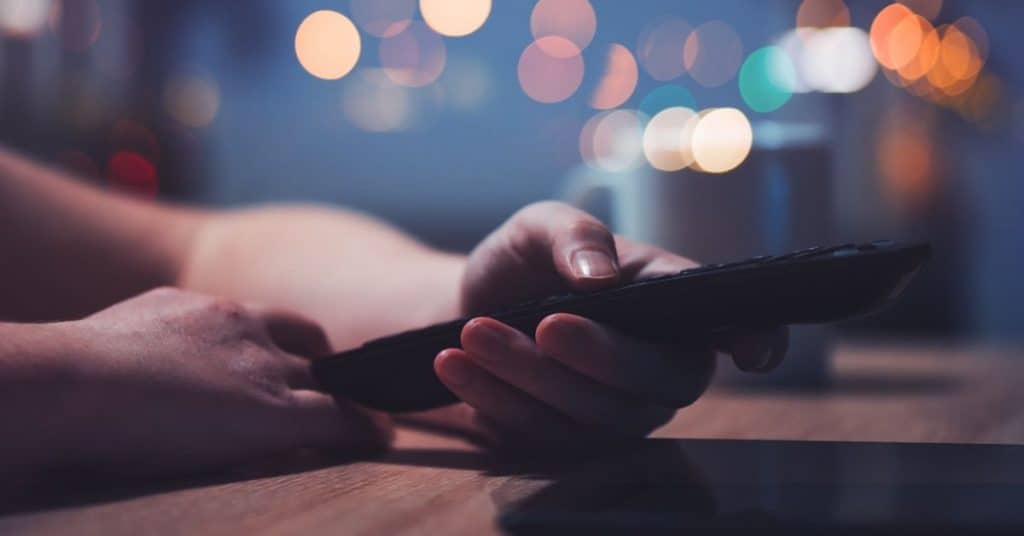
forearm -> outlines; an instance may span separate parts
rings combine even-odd
[[[77,318],[156,286],[172,284],[177,278],[192,236],[203,218],[201,213],[125,197],[74,181],[61,172],[34,164],[23,158],[0,150],[0,253],[0,319],[35,321]]]
[[[3,457],[0,461],[0,475],[23,471],[28,473],[40,468],[66,462],[74,462],[71,457],[76,448],[73,421],[76,415],[90,411],[82,405],[81,393],[82,381],[81,368],[66,337],[68,324],[12,324],[0,323],[0,435],[3,439]]]
[[[205,223],[195,239],[179,285],[202,292],[294,309],[325,325],[335,349],[352,347],[371,338],[432,323],[457,314],[458,286],[465,258],[432,250],[401,232],[372,218],[340,209],[297,205],[264,207],[220,214]]]

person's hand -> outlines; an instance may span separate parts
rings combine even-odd
[[[327,352],[327,341],[319,326],[293,313],[237,303],[174,289],[158,289],[121,303],[79,321],[68,323],[65,332],[76,352],[74,407],[68,407],[60,423],[73,439],[67,447],[69,457],[88,464],[110,464],[127,471],[158,472],[174,469],[215,467],[298,447],[362,450],[384,446],[390,439],[390,421],[384,416],[373,414],[317,390],[306,357]]]
[[[713,341],[690,341],[674,346],[634,339],[590,320],[569,314],[552,314],[543,320],[532,337],[491,318],[474,318],[462,329],[461,349],[446,349],[435,359],[435,370],[442,382],[470,407],[460,410],[501,446],[525,444],[534,446],[597,436],[642,437],[668,421],[677,409],[693,403],[707,387],[713,372],[716,350],[726,351],[741,370],[760,372],[776,367],[788,346],[785,328],[728,334]],[[481,243],[469,257],[462,284],[461,304],[464,314],[472,315],[531,299],[569,290],[581,292],[594,291],[624,282],[676,272],[696,265],[692,261],[651,246],[613,236],[596,218],[562,203],[546,202],[525,207]]]

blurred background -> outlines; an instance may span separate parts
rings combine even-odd
[[[1024,242],[1024,159],[1024,56],[1020,52],[1024,2],[950,0],[878,1],[808,0],[722,1],[510,0],[206,0],[0,0],[0,142],[110,188],[152,197],[222,206],[293,200],[345,205],[380,216],[438,247],[466,250],[518,208],[535,200],[571,196],[579,176],[614,176],[622,185],[656,176],[678,195],[686,226],[709,221],[705,235],[724,237],[767,236],[749,245],[750,254],[784,252],[804,229],[828,229],[812,236],[816,241],[841,242],[884,238],[933,241],[937,255],[905,300],[884,315],[845,327],[859,332],[994,341],[1024,341]],[[588,207],[620,228],[628,227],[609,199],[587,199]],[[731,229],[727,220],[745,217],[751,228]]]

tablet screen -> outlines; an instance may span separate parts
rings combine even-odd
[[[958,527],[972,529],[1024,527],[1024,450],[1023,446],[820,442],[703,440],[652,440],[604,453],[561,470],[516,477],[493,493],[502,511],[497,524],[509,533],[569,529],[611,531],[636,529],[677,530],[700,528],[838,528],[921,529]]]

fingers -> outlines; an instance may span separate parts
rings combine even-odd
[[[275,345],[288,352],[307,357],[321,356],[330,353],[331,349],[325,332],[319,324],[296,312],[278,308],[273,308],[257,304],[250,304],[245,307],[258,320],[263,324]]]
[[[364,410],[344,401],[340,402],[331,396],[314,390],[295,390],[292,394],[291,402],[284,420],[292,438],[294,447],[307,447],[350,450],[380,448],[389,444],[393,437],[393,430],[390,418],[383,414]]]
[[[528,431],[537,438],[556,439],[570,436],[576,427],[570,419],[491,374],[481,367],[463,350],[449,349],[440,353],[435,361],[435,371],[443,383],[462,400],[502,428]]]
[[[527,256],[546,260],[550,258],[550,263],[572,289],[579,291],[590,291],[612,286],[619,280],[620,272],[615,243],[612,233],[598,220],[589,214],[563,203],[547,202],[532,205],[521,211],[510,221],[517,249],[527,252]]]
[[[489,318],[478,318],[467,324],[462,333],[462,346],[472,362],[495,377],[561,413],[586,428],[603,429],[617,435],[635,436],[645,434],[668,419],[674,412],[596,381],[572,370],[545,355],[533,339],[511,327]]]
[[[714,371],[714,351],[710,348],[685,351],[633,339],[585,318],[569,314],[560,313],[548,316],[538,325],[536,336],[537,343],[542,352],[566,366],[599,382],[654,401],[667,407],[677,408],[692,404],[707,388]]]
[[[741,370],[749,372],[762,373],[770,372],[780,364],[788,349],[788,330],[784,327],[777,327],[736,332],[728,334],[717,343],[718,347],[731,355],[736,366]]]

